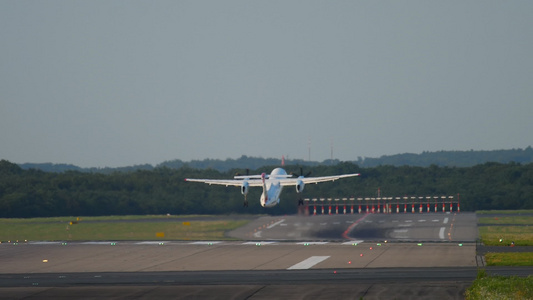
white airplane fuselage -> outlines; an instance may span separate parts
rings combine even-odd
[[[261,206],[266,207],[272,207],[276,205],[280,202],[280,195],[282,191],[283,187],[280,182],[279,178],[286,178],[287,173],[284,169],[280,168],[275,168],[271,173],[268,179],[264,179],[263,173],[262,175],[264,184],[263,189],[263,193],[261,194],[260,201]],[[275,176],[278,175],[278,177]]]

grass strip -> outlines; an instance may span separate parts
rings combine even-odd
[[[125,215],[123,216],[80,216],[76,217],[72,216],[60,217],[36,218],[0,218],[0,224],[16,224],[39,223],[68,223],[74,221],[127,221],[144,220],[161,219],[170,220],[175,219],[178,221],[184,219],[201,218],[208,219],[213,218],[213,219],[217,218],[220,219],[220,216],[208,215]]]
[[[66,221],[57,221],[28,219],[27,222],[0,222],[0,241],[61,241],[102,240],[231,240],[224,233],[247,224],[250,220],[225,220],[215,219],[211,220],[187,221],[189,218],[180,218],[175,221],[159,221],[151,216],[147,218],[142,218],[137,222],[131,222],[135,218],[119,219],[112,217],[106,218],[96,222],[84,222],[83,219],[72,225]],[[126,222],[117,222],[117,220],[129,220]]]
[[[507,225],[511,224],[514,225],[533,225],[533,217],[529,216],[504,216],[502,217],[482,217],[478,218],[478,224],[491,225],[498,225],[503,224]]]
[[[529,226],[482,226],[478,227],[481,239],[484,245],[491,246],[509,246],[513,241],[516,246],[533,246],[533,227]]]
[[[475,213],[479,215],[488,214],[497,214],[499,215],[504,214],[532,214],[533,212],[533,210],[479,210]]]
[[[533,252],[512,252],[510,253],[489,253],[485,254],[485,259],[488,266],[533,266]]]
[[[533,276],[523,277],[513,276],[509,277],[499,276],[488,276],[485,270],[479,270],[477,278],[469,288],[465,292],[465,300],[471,300],[514,299],[518,300],[527,299],[533,299]]]

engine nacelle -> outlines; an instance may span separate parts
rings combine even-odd
[[[241,188],[241,193],[246,196],[248,194],[249,190],[249,183],[247,181],[243,181]]]
[[[301,193],[304,189],[305,184],[304,183],[302,180],[298,180],[296,184],[296,191],[297,193]]]

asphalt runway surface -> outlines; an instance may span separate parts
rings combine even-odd
[[[227,234],[241,241],[149,242],[86,242],[64,243],[33,242],[17,244],[0,244],[0,299],[56,299],[60,298],[97,299],[315,299],[347,298],[352,299],[463,299],[463,293],[477,275],[476,239],[477,235],[475,214],[418,214],[301,216],[261,217]],[[512,274],[531,275],[531,268],[488,268],[489,273],[505,275]]]
[[[304,240],[341,240],[388,241],[404,242],[415,241],[442,242],[448,241],[453,242],[475,242],[477,238],[477,221],[475,213],[427,213],[423,214],[415,213],[402,213],[398,214],[351,214],[279,217],[263,217],[228,234],[233,237],[248,240],[276,240],[281,241]]]

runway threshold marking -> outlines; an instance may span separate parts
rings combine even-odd
[[[364,242],[364,240],[355,240],[351,241],[342,243],[342,245],[356,245]]]
[[[303,261],[300,262],[288,268],[287,269],[287,270],[300,269],[308,269],[321,262],[329,258],[331,256],[312,256]]]
[[[196,245],[210,245],[219,244],[222,242],[220,241],[198,241],[194,242],[190,242],[189,244]]]
[[[111,241],[89,241],[87,242],[83,242],[79,244],[86,245],[108,245],[113,242]]]
[[[164,241],[144,241],[135,243],[137,245],[160,245],[164,244]]]
[[[254,242],[256,241],[252,241],[248,242],[241,243],[243,244],[241,245],[257,245],[255,246],[264,245],[268,245],[277,243],[278,242],[270,241],[262,241]]]
[[[324,245],[330,243],[328,242],[314,242],[310,241],[312,242],[299,242],[295,244],[300,245],[306,245],[304,246],[311,245]]]

